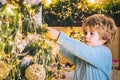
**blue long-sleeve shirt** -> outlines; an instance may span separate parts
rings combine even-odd
[[[112,64],[112,60],[111,51],[105,46],[99,46],[93,47],[87,46],[87,45],[72,38],[68,37],[62,32],[61,31],[59,37],[57,41],[60,45],[60,48],[64,56],[68,58],[70,61],[74,63],[76,67],[74,76],[74,80],[110,80],[110,75]]]

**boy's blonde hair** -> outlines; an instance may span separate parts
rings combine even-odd
[[[97,30],[97,31],[102,38],[102,39],[106,41],[106,42],[103,44],[107,46],[114,41],[116,32],[117,28],[116,30],[116,25],[113,19],[102,14],[95,14],[85,19],[82,25],[83,29],[85,29],[85,27],[90,28],[88,29],[93,29]]]

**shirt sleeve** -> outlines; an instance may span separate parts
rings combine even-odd
[[[62,46],[72,53],[72,54],[81,59],[94,66],[103,70],[109,70],[106,68],[111,68],[111,59],[112,61],[111,57],[111,53],[109,49],[105,46],[101,46],[93,47],[88,46],[85,44],[72,38],[68,37],[62,32],[61,31],[58,39],[57,42]]]
[[[60,46],[60,53],[68,59],[74,64],[75,60],[75,55],[73,55],[70,51],[66,50],[67,49],[62,46]]]

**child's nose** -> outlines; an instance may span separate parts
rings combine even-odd
[[[85,39],[89,39],[90,34],[89,36],[89,34],[85,34],[84,37]]]
[[[89,36],[88,32],[86,35],[85,33],[85,37],[89,37]]]

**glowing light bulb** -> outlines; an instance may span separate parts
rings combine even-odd
[[[95,3],[95,0],[88,0],[92,3]]]
[[[12,12],[12,8],[15,7],[11,4],[7,6],[6,10],[9,14],[14,15],[13,10]]]
[[[46,0],[46,4],[48,5],[52,3],[52,0]]]
[[[13,14],[13,13],[10,7],[8,7],[7,10],[8,13]]]

